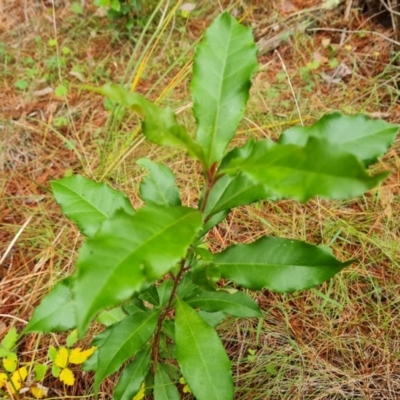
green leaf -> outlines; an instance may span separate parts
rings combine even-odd
[[[216,312],[207,312],[202,310],[198,310],[198,313],[201,318],[209,325],[214,328],[215,327],[219,325],[227,316],[224,312],[220,311]]]
[[[224,210],[224,211],[217,213],[210,218],[207,218],[203,227],[198,237],[199,238],[203,237],[204,235],[214,227],[224,220],[228,214],[229,214],[230,210]]]
[[[22,90],[26,90],[29,86],[29,82],[24,79],[18,79],[14,84],[14,86],[18,89]]]
[[[97,367],[95,375],[95,391],[97,391],[102,380],[109,375],[118,370],[123,363],[129,358],[135,355],[138,351],[142,349],[145,344],[154,333],[159,315],[159,311],[149,311],[147,312],[139,312],[128,317],[119,323],[109,328],[110,332],[107,338],[98,349],[98,354]]]
[[[249,204],[261,200],[272,199],[276,199],[280,196],[275,195],[272,190],[261,184],[258,184],[245,175],[239,173],[239,174],[233,177],[226,175],[219,179],[210,192],[208,206],[205,211],[205,215],[215,215],[225,210],[229,210],[235,207]]]
[[[179,394],[178,390],[174,383],[171,380],[166,370],[167,366],[165,366],[158,362],[155,375],[154,390],[154,400],[178,400],[181,398]]]
[[[52,290],[50,293],[43,298],[39,306],[35,310],[28,324],[24,329],[23,334],[35,331],[48,332],[56,332],[65,331],[76,327],[75,310],[71,291],[72,281],[72,277],[69,277],[59,282]]]
[[[128,214],[133,215],[135,212],[127,196],[103,183],[98,183],[90,180],[79,175],[77,175],[50,182],[56,200],[61,207],[65,215],[74,222],[85,236],[91,237],[94,235],[104,220],[110,217],[117,209],[122,209]]]
[[[126,318],[127,314],[123,311],[122,307],[116,307],[109,310],[106,310],[102,312],[98,315],[97,320],[99,322],[107,327],[112,325]]]
[[[73,2],[71,6],[71,11],[76,14],[83,14],[83,10],[84,11],[81,3],[77,2]]]
[[[12,327],[7,333],[4,337],[0,343],[0,347],[9,351],[11,351],[15,346],[18,339],[18,333],[16,328]]]
[[[35,381],[40,382],[44,380],[48,367],[47,365],[43,364],[35,364],[34,367]]]
[[[173,286],[173,281],[169,279],[164,281],[157,287],[157,290],[159,299],[159,303],[161,307],[165,307],[167,304],[171,294]]]
[[[52,375],[53,377],[58,378],[59,375],[61,371],[61,368],[54,364],[53,364],[51,369]]]
[[[10,351],[4,348],[0,347],[0,358],[3,358],[7,356],[10,352]]]
[[[136,163],[144,167],[149,171],[149,175],[140,183],[140,194],[145,203],[150,204],[176,206],[181,205],[179,190],[175,185],[175,177],[171,170],[167,166],[153,163],[148,158],[141,158]]]
[[[175,322],[174,320],[164,319],[162,326],[164,333],[173,341],[175,341]]]
[[[59,97],[63,97],[67,95],[68,93],[68,87],[62,84],[59,84],[55,89],[54,94]]]
[[[85,86],[85,88],[103,95],[137,113],[143,118],[142,127],[143,133],[149,141],[160,145],[180,147],[186,150],[190,156],[204,162],[204,155],[201,146],[189,136],[184,126],[177,123],[175,114],[171,109],[167,108],[163,109],[155,105],[137,93],[133,93],[120,86],[112,84],[107,84],[100,88]]]
[[[187,304],[194,308],[199,308],[208,312],[216,312],[221,311],[227,314],[238,317],[262,317],[263,315],[258,306],[253,299],[244,293],[239,291],[232,294],[225,291],[213,291],[199,290],[197,293],[186,299]]]
[[[151,286],[139,295],[139,299],[144,300],[151,304],[155,306],[159,306],[160,302],[157,289],[155,285],[151,285]]]
[[[140,290],[144,282],[157,280],[172,268],[179,260],[185,256],[188,248],[201,226],[201,214],[196,210],[184,207],[169,207],[146,205],[133,216],[120,209],[114,215],[103,223],[99,231],[82,246],[77,263],[77,274],[74,286],[74,293],[78,330],[81,334],[85,331],[89,323],[96,313],[104,308],[111,307],[129,299],[136,292]]]
[[[47,357],[54,363],[57,356],[58,351],[54,346],[50,345],[47,353]]]
[[[66,340],[66,344],[68,348],[70,348],[75,345],[78,339],[77,330],[75,329],[67,336]]]
[[[250,29],[239,24],[229,13],[225,12],[218,17],[206,31],[203,40],[197,48],[194,60],[193,75],[191,86],[191,91],[193,99],[193,111],[198,124],[197,137],[204,150],[206,165],[209,169],[214,162],[218,162],[222,159],[225,149],[233,137],[239,123],[243,117],[251,83],[250,79],[257,66],[257,49]]]
[[[145,378],[149,369],[150,363],[150,358],[151,350],[150,346],[145,346],[136,356],[133,362],[132,362],[124,369],[117,385],[114,391],[113,396],[113,400],[132,400],[134,396],[138,393]]]
[[[368,165],[376,161],[379,156],[383,155],[394,141],[399,131],[400,125],[391,124],[383,120],[373,120],[364,115],[344,115],[338,112],[334,112],[324,116],[318,121],[312,125],[307,127],[294,127],[287,130],[282,134],[279,141],[283,144],[295,144],[301,146],[306,145],[308,138],[313,137],[326,138],[330,143],[334,144],[342,150],[351,153]]]
[[[113,331],[113,327],[111,325],[110,327],[96,335],[91,344],[91,346],[95,346],[97,348],[90,358],[83,363],[82,367],[82,371],[96,371],[97,369],[98,362],[99,348],[104,344],[108,337],[112,332]]]
[[[235,176],[231,176],[225,175],[221,176],[213,187],[209,194],[204,214],[208,216],[216,214],[224,210],[229,210],[235,207],[252,203],[259,200],[272,199],[276,200],[280,197],[266,186],[255,182],[244,174],[239,173]],[[230,151],[224,158],[221,163],[220,169],[226,168],[233,159],[238,158],[246,159],[250,156],[255,144],[254,139],[250,139],[241,147],[237,147]],[[266,144],[272,145],[272,142],[266,142]]]
[[[241,171],[252,179],[255,183],[264,185],[279,195],[304,202],[316,196],[333,199],[345,199],[355,197],[374,187],[387,176],[387,173],[380,173],[373,176],[369,176],[361,162],[352,154],[341,151],[326,140],[310,136],[305,146],[273,144],[272,142],[263,140],[254,143],[252,150],[247,158],[233,158],[223,172],[234,175]]]
[[[184,300],[185,300],[185,298],[190,296],[194,293],[198,291],[199,287],[198,286],[193,284],[192,279],[192,275],[191,270],[184,275],[182,279],[179,283],[177,289],[177,295]]]
[[[338,261],[330,252],[323,248],[297,240],[269,237],[264,237],[250,244],[243,244],[231,246],[222,252],[214,255],[214,263],[220,267],[222,276],[245,288],[256,290],[266,288],[278,292],[291,292],[315,287],[339,272],[345,267],[351,264],[353,260],[345,262]]]
[[[216,331],[212,328],[188,305],[177,297],[176,306],[175,334],[177,350],[177,358],[183,375],[197,400],[233,400],[233,383],[230,362],[222,343]]]
[[[204,289],[208,290],[215,291],[217,287],[216,283],[221,279],[221,275],[219,269],[212,264],[205,263],[200,261],[195,268],[192,268],[192,279],[193,283]]]

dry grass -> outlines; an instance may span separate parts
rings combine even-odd
[[[59,1],[53,11],[51,2],[5,0],[0,5],[0,57],[3,73],[0,77],[0,128],[1,142],[0,219],[2,226],[0,233],[0,340],[12,325],[21,330],[40,300],[58,280],[71,273],[81,239],[77,230],[62,216],[49,191],[49,182],[73,171],[103,179],[126,192],[136,206],[141,205],[136,191],[141,175],[134,161],[145,155],[156,161],[166,162],[176,173],[185,203],[195,206],[201,181],[199,168],[177,151],[160,149],[142,141],[139,133],[130,136],[137,126],[137,121],[128,117],[109,119],[100,98],[77,88],[81,77],[88,83],[97,85],[107,81],[132,81],[144,56],[150,56],[136,89],[153,99],[182,109],[178,117],[191,128],[194,124],[189,109],[187,63],[193,44],[219,9],[205,1],[196,12],[187,22],[175,16],[161,33],[154,23],[140,44],[110,28],[107,21],[94,16],[94,8],[87,4],[86,18],[73,14],[67,4]],[[380,188],[371,191],[359,199],[346,202],[313,201],[304,206],[288,200],[273,203],[266,202],[235,210],[227,220],[208,235],[213,250],[220,249],[234,242],[249,242],[265,234],[295,238],[332,245],[339,259],[357,258],[352,266],[316,290],[288,295],[279,295],[268,292],[253,294],[266,315],[263,321],[229,319],[221,325],[220,330],[231,358],[237,389],[236,399],[400,399],[399,255],[400,223],[399,141],[393,147],[374,168],[394,171]],[[282,65],[283,60],[298,100],[302,119],[309,122],[334,109],[350,112],[366,112],[394,122],[400,122],[398,79],[400,72],[392,44],[380,36],[362,33],[361,30],[376,31],[385,36],[391,36],[390,28],[381,26],[354,9],[346,21],[338,10],[321,17],[318,31],[292,36],[278,48],[281,58],[270,53],[260,57],[260,70],[254,80],[248,114],[235,141],[241,144],[248,136],[276,138],[286,126],[298,123],[299,117]],[[258,30],[288,21],[290,14],[303,8],[318,5],[317,1],[292,1],[294,12],[282,8],[282,2],[272,1],[266,8],[263,1],[240,2],[239,13]],[[20,341],[20,361],[46,360],[47,346],[65,342],[65,335],[30,335]],[[91,376],[78,374],[76,385],[66,389],[49,375],[44,382],[51,398],[90,398]],[[337,84],[322,81],[320,73],[329,74],[333,68],[323,62],[317,70],[307,70],[307,64],[317,57],[345,63],[352,73]],[[53,88],[68,80],[71,85],[66,99],[52,93],[40,97],[34,92],[49,87]],[[102,399],[109,399],[115,380],[111,376],[102,386]],[[28,81],[27,90],[17,89],[14,85],[20,79]],[[58,36],[59,52],[47,43]],[[70,53],[62,55],[62,47],[70,48]],[[137,29],[133,36],[138,39],[141,30]],[[162,92],[172,82],[171,91]],[[330,39],[331,49],[323,44]],[[355,33],[343,34],[344,28]]]

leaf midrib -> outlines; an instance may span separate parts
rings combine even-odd
[[[116,358],[116,357],[120,352],[123,347],[127,344],[135,334],[139,331],[155,316],[160,312],[155,312],[153,311],[149,313],[145,312],[137,312],[143,315],[144,314],[148,314],[148,318],[142,321],[142,323],[133,331],[130,334],[126,339],[121,345],[118,350],[108,363],[106,368],[103,368],[103,374],[109,372],[107,371],[109,367]],[[103,342],[102,348],[106,345],[108,340],[110,340],[110,335],[109,335],[104,343]],[[136,313],[131,316],[133,316],[138,313]],[[101,352],[100,354],[99,352],[99,358],[100,356]]]
[[[217,130],[217,122],[219,121],[220,107],[221,99],[221,95],[224,84],[225,78],[224,78],[229,52],[229,46],[231,43],[232,32],[233,28],[232,24],[230,24],[229,37],[228,46],[226,46],[225,56],[223,60],[222,59],[223,64],[221,76],[221,80],[220,85],[218,89],[218,95],[217,102],[216,111],[211,138],[211,140],[208,157],[208,164],[212,159],[213,149],[214,149]]]
[[[67,186],[59,184],[62,186],[62,187],[71,193],[76,195],[87,204],[92,208],[97,211],[105,217],[106,217],[107,219],[108,215],[88,201],[85,197],[76,191],[73,190]]]
[[[202,353],[199,348],[198,343],[197,339],[196,341],[196,336],[193,331],[190,323],[186,323],[186,325],[190,331],[191,335],[192,338],[194,342],[198,353],[202,362],[203,366],[204,366],[207,373],[208,381],[210,382],[209,387],[211,386],[216,400],[217,399],[218,399],[217,393],[216,393],[214,385],[212,384],[213,382],[210,375]],[[182,304],[180,305],[181,309],[185,315],[185,322],[189,321],[188,320],[186,313],[186,311],[182,305]],[[209,327],[207,324],[207,328]]]
[[[92,305],[89,310],[91,311],[92,307],[97,301],[99,297],[102,298],[102,293],[108,282],[117,272],[121,264],[122,264],[135,252],[149,243],[157,237],[163,234],[168,230],[172,228],[174,225],[178,224],[183,220],[193,215],[195,212],[191,212],[184,215],[178,220],[174,220],[174,222],[163,229],[156,234],[150,237],[147,241],[143,242],[132,251],[127,254],[112,270],[111,268],[106,280],[104,280],[104,284],[101,286],[101,290],[98,290],[98,294],[94,300],[92,301]]]

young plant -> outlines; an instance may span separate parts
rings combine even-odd
[[[112,397],[117,400],[139,398],[151,392],[156,400],[179,399],[181,392],[191,391],[198,400],[232,400],[235,394],[229,359],[215,327],[227,316],[260,318],[264,315],[254,300],[239,288],[254,290],[268,289],[282,293],[315,287],[339,272],[354,261],[339,261],[325,248],[293,239],[264,236],[251,243],[233,245],[214,255],[207,248],[206,233],[227,217],[232,208],[262,200],[294,199],[303,202],[318,196],[330,199],[347,199],[360,195],[379,184],[389,173],[368,174],[367,167],[386,151],[395,138],[400,127],[382,121],[372,120],[360,115],[346,116],[336,113],[328,114],[311,126],[291,128],[283,133],[278,142],[250,139],[241,147],[226,151],[243,116],[253,73],[257,67],[257,51],[251,32],[225,12],[209,27],[195,54],[192,83],[193,110],[197,123],[196,140],[191,137],[169,109],[161,109],[140,95],[111,84],[94,90],[142,116],[142,130],[147,139],[159,145],[178,146],[201,164],[204,176],[204,186],[197,209],[183,206],[173,173],[168,167],[143,158],[137,162],[149,172],[140,185],[140,193],[145,205],[136,211],[125,195],[103,183],[94,182],[78,175],[51,182],[55,198],[64,212],[87,237],[79,252],[75,273],[57,284],[36,309],[24,332],[40,331],[51,332],[76,328],[82,338],[96,317],[107,327],[92,340],[96,350],[83,367],[95,372],[94,389],[97,394],[102,380],[125,365]]]
[[[22,364],[19,359],[16,350],[19,337],[15,326],[9,330],[0,343],[0,396],[9,395],[12,399],[16,393],[24,394],[22,393],[30,392],[34,398],[41,399],[47,395],[48,388],[42,385],[48,367],[44,364],[36,363],[28,363]]]

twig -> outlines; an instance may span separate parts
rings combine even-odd
[[[294,90],[293,86],[291,82],[290,77],[286,68],[286,66],[279,52],[280,51],[275,50],[281,62],[285,73],[287,77],[290,88],[295,102],[296,107],[299,117],[302,127],[304,124],[301,114],[299,106]]]
[[[32,215],[31,215],[22,226],[12,240],[0,260],[0,265],[2,265],[2,264],[8,255],[14,245],[24,230],[30,222],[32,218]]]
[[[0,317],[2,317],[14,319],[25,324],[28,324],[28,321],[25,320],[15,316],[8,314],[0,314]]]

